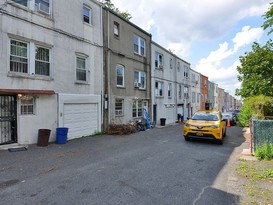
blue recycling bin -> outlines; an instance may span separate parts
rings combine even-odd
[[[56,143],[59,144],[66,144],[68,131],[68,128],[64,127],[58,127],[60,128],[56,128]]]

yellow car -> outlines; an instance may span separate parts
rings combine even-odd
[[[215,110],[202,110],[197,112],[190,118],[187,121],[184,125],[184,137],[186,141],[188,141],[192,138],[206,139],[210,139],[218,141],[221,145],[223,142],[223,137],[226,136],[226,122],[222,117],[221,113],[219,111]]]

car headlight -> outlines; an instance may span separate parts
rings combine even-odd
[[[219,128],[219,125],[214,125],[210,127],[216,129]]]

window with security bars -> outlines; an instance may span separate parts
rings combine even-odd
[[[49,76],[50,76],[51,68],[51,50],[50,48],[42,47],[32,42],[26,42],[18,40],[12,39],[10,41],[10,72],[16,73],[17,74],[21,73],[28,74],[32,76],[36,75]]]
[[[82,57],[76,57],[76,80],[81,81],[87,81],[86,66],[86,59]]]
[[[115,102],[115,115],[118,116],[122,116],[123,114],[123,106],[124,100],[122,99],[116,99]]]
[[[10,43],[10,71],[15,72],[28,73],[28,45],[27,43],[13,40],[11,40]]]
[[[34,113],[34,105],[35,101],[33,97],[31,96],[30,96],[26,95],[28,96],[23,96],[21,100],[21,107],[20,105],[21,111],[21,115],[33,115]]]
[[[49,53],[49,49],[36,46],[35,64],[35,74],[42,75],[44,75],[49,76],[50,74],[50,61],[49,63],[50,58]]]

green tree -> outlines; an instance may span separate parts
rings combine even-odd
[[[265,31],[267,28],[271,28],[270,29],[268,33],[268,35],[272,33],[273,31],[273,27],[272,29],[273,23],[273,2],[271,2],[270,5],[270,7],[268,11],[264,13],[266,14],[263,15],[265,21],[264,22],[262,26]]]
[[[255,42],[252,46],[252,52],[246,52],[244,56],[240,56],[241,65],[237,67],[237,71],[239,72],[238,79],[242,83],[241,88],[236,90],[236,95],[243,97],[241,98],[246,98],[252,96],[260,95],[262,94],[266,96],[273,96],[273,44],[272,40],[269,40],[264,47]]]
[[[100,1],[103,5],[103,6],[116,13],[123,17],[124,19],[129,20],[132,18],[131,14],[127,11],[121,11],[116,7],[115,6],[111,1],[112,0],[102,0]]]
[[[257,119],[264,120],[266,115],[272,115],[272,108],[273,98],[263,95],[257,95],[259,96],[254,96],[244,99],[242,108],[238,117],[239,118],[239,122],[244,126],[248,126],[249,120],[251,117],[255,117]]]

